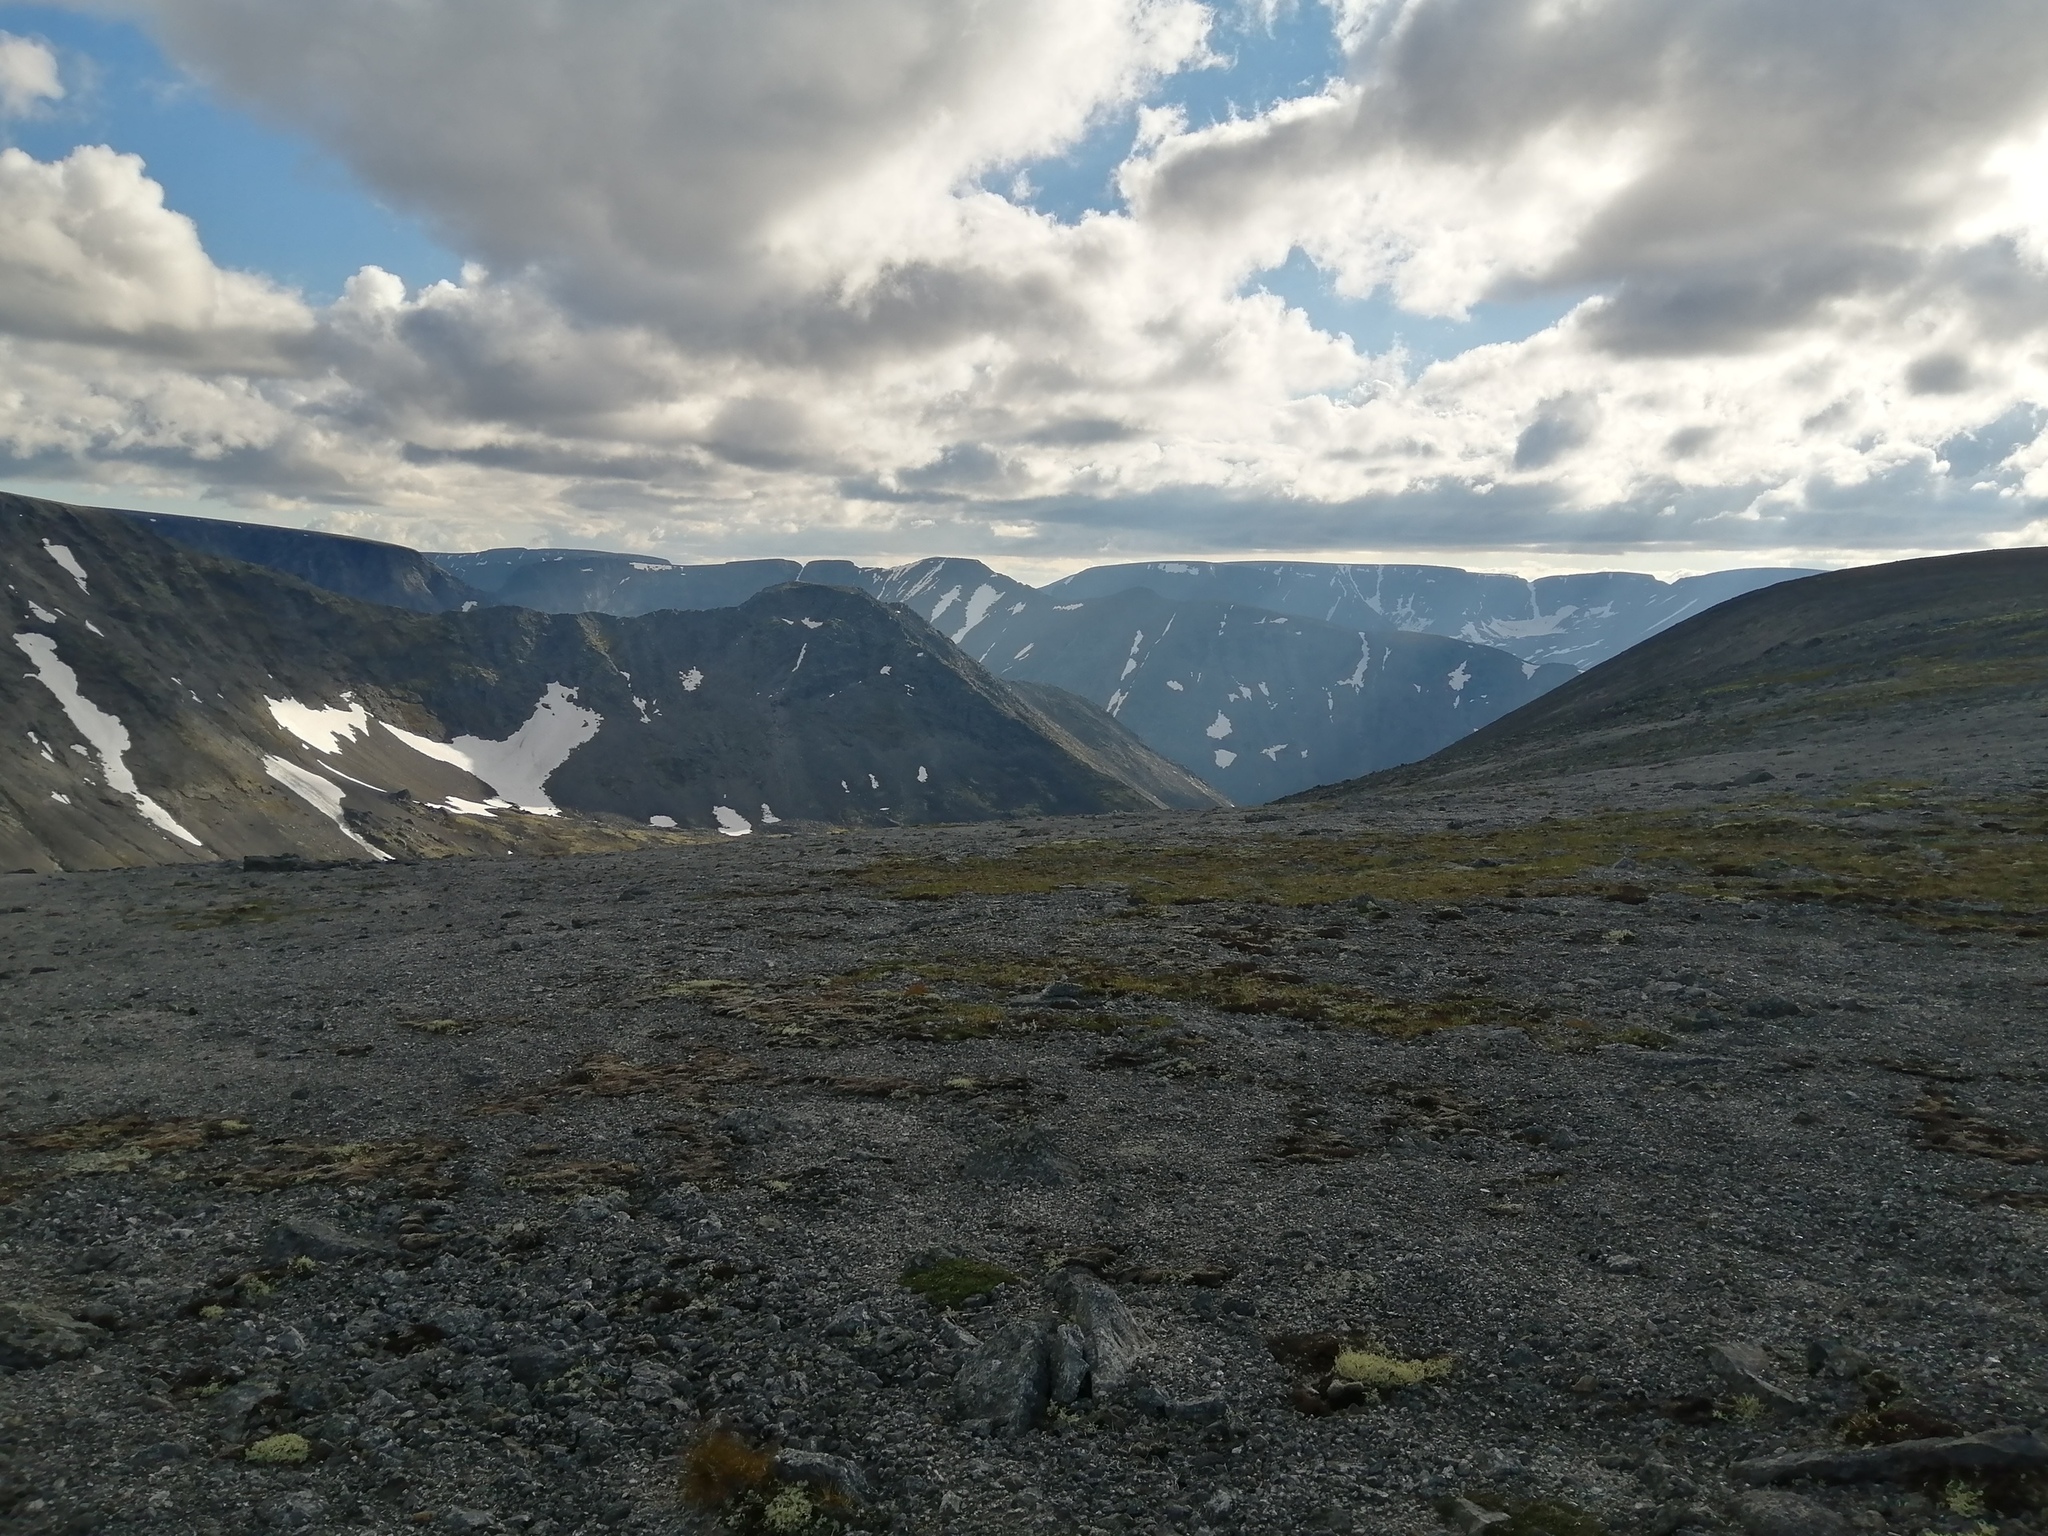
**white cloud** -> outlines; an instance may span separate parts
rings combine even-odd
[[[658,547],[679,554],[983,551],[1008,559],[1245,548],[1523,553],[1931,548],[2021,536],[2048,499],[2048,137],[2048,40],[2033,2],[1582,0],[1346,0],[1332,7],[1349,73],[1315,94],[1206,128],[1147,95],[1174,70],[1209,66],[1206,11],[1186,0],[798,0],[779,6],[634,0],[571,12],[554,0],[131,0],[177,53],[227,94],[313,137],[487,268],[417,292],[371,268],[321,310],[255,277],[219,270],[133,158],[86,148],[53,165],[0,153],[0,444],[20,473],[160,486],[441,546],[512,539]],[[1534,293],[1590,298],[1541,334],[1424,367],[1319,330],[1251,280],[1301,248],[1348,294],[1391,293],[1414,313],[1448,315]],[[1123,212],[1061,224],[995,191],[1121,111],[1137,117]]]
[[[39,41],[0,31],[0,120],[30,116],[46,103],[63,100],[65,93],[55,55],[47,45]]]

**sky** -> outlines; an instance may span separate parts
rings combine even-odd
[[[681,558],[974,555],[1028,580],[1107,560],[1171,557],[1419,560],[1520,572],[1838,564],[2048,539],[2048,35],[2031,0],[829,0],[324,0],[125,0],[0,4],[0,487],[91,503],[201,512],[457,549],[516,544],[632,549]]]

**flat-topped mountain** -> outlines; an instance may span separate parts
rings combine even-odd
[[[0,498],[0,563],[8,573],[11,648],[27,666],[0,671],[0,710],[21,727],[0,741],[0,868],[87,868],[289,851],[338,859],[494,849],[629,845],[669,828],[741,835],[796,820],[851,825],[1217,804],[1219,799],[1105,720],[1115,751],[1083,743],[1046,710],[990,678],[910,611],[833,587],[778,585],[735,607],[625,617],[552,615],[504,606],[426,615],[358,602],[264,568],[171,546],[137,519],[11,496]]]

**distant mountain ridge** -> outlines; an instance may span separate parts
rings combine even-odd
[[[0,737],[0,868],[93,868],[291,851],[324,858],[620,846],[668,831],[742,835],[796,821],[848,825],[1216,805],[1221,798],[1152,753],[1111,720],[1077,736],[1044,699],[1024,699],[971,663],[911,611],[830,586],[780,584],[734,607],[620,618],[493,606],[431,614],[361,603],[269,569],[169,545],[140,518],[0,494],[0,559],[8,584],[10,668],[0,668],[0,715],[17,727]]]
[[[1638,573],[1599,573],[1528,580],[1443,567],[1292,562],[1159,562],[1094,567],[1036,589],[974,559],[938,556],[893,567],[863,567],[846,560],[761,560],[692,566],[642,554],[512,547],[412,557],[448,575],[450,596],[550,613],[631,616],[732,607],[779,583],[837,586],[908,607],[1000,678],[1068,689],[1132,730],[1147,746],[1241,805],[1426,757],[1602,660],[1700,610],[1800,572],[1738,571],[1666,582]],[[224,523],[207,531],[215,552],[267,549],[261,529],[244,538]],[[295,545],[295,575],[312,565]]]

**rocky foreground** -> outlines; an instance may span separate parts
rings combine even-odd
[[[1389,805],[791,837],[652,853],[249,872],[227,867],[0,878],[0,1468],[0,1522],[18,1532],[464,1531],[1415,1532],[1549,1536],[1737,1530],[1760,1536],[2041,1532],[2048,1373],[2042,931],[2024,908],[2047,823],[2038,800],[1991,807],[1913,790],[1732,781],[1684,806],[1612,812]]]

